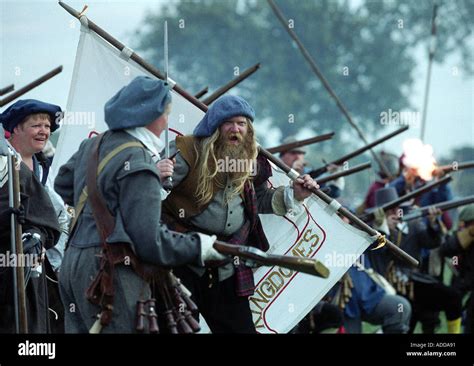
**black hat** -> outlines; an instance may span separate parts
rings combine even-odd
[[[376,207],[380,207],[389,202],[396,200],[398,196],[396,189],[393,187],[385,187],[376,191],[375,196],[375,205]]]

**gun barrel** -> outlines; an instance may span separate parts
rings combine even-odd
[[[442,212],[447,211],[451,209],[463,206],[474,203],[474,195],[473,195],[455,200],[448,201],[437,204],[430,206],[423,207],[417,210],[402,217],[402,221],[409,221],[423,217],[429,215],[429,207],[433,207],[442,211]]]
[[[439,169],[447,173],[447,172],[451,172],[465,169],[474,168],[474,161],[469,161],[465,162],[459,162],[461,163],[453,162],[454,163],[448,165],[444,165],[437,168]]]
[[[331,162],[320,168],[316,169],[309,173],[313,178],[318,176],[322,174],[327,171],[327,167],[332,164],[335,165],[340,165],[344,163],[344,162],[369,150],[373,147],[382,143],[401,133],[405,132],[409,127],[404,125],[403,127],[384,136],[360,148],[337,159]]]
[[[447,175],[440,179],[430,183],[426,184],[418,189],[408,193],[400,197],[395,200],[388,202],[381,207],[385,211],[394,208],[398,206],[402,203],[407,201],[431,190],[443,184],[445,184],[451,181],[451,176]],[[375,212],[371,212],[360,216],[361,219],[365,221],[372,219]]]
[[[260,63],[258,63],[253,66],[247,69],[238,76],[217,90],[205,99],[203,101],[204,105],[209,105],[218,98],[232,88],[237,85],[251,75],[257,71],[260,67]]]
[[[194,97],[199,99],[200,98],[208,92],[209,88],[207,85],[206,87],[197,92],[194,96]]]
[[[330,139],[334,136],[335,132],[331,132],[326,134],[325,134],[306,139],[293,142],[276,146],[266,150],[272,153],[280,153],[293,150],[294,149],[315,143],[325,141]]]
[[[370,162],[366,162],[355,166],[352,168],[347,169],[321,178],[317,180],[318,184],[323,184],[329,181],[331,181],[337,179],[341,177],[350,175],[363,170],[368,169],[372,166]]]
[[[7,104],[33,89],[61,72],[62,72],[62,66],[58,66],[58,67],[52,70],[46,74],[32,82],[12,93],[0,101],[0,108]]]
[[[0,89],[0,96],[4,95],[14,90],[14,84],[10,84],[12,85],[9,85],[5,87]]]

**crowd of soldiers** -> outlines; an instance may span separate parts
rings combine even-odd
[[[259,152],[253,125],[255,111],[244,98],[227,95],[215,101],[190,135],[177,137],[169,146],[169,157],[162,156],[166,144],[159,138],[166,129],[172,105],[169,87],[164,81],[139,76],[113,96],[104,106],[104,116],[108,131],[82,142],[79,149],[60,169],[54,180],[48,176],[52,155],[47,153],[50,134],[59,127],[61,107],[31,99],[17,101],[4,111],[0,118],[11,150],[20,158],[19,171],[21,207],[11,208],[8,167],[3,156],[0,167],[0,253],[5,254],[11,249],[11,216],[21,225],[23,252],[37,259],[25,269],[25,288],[28,331],[36,333],[189,333],[198,331],[200,313],[213,333],[256,333],[248,298],[255,290],[252,265],[222,254],[212,246],[216,240],[268,250],[269,245],[258,214],[285,215],[299,210],[315,188],[323,189],[333,198],[339,197],[344,189],[344,177],[320,185],[308,173],[304,147],[281,152],[279,158],[301,176],[290,185],[272,188],[267,182],[272,173],[270,164]],[[292,332],[301,333],[339,332],[362,333],[362,321],[378,325],[383,333],[409,333],[420,321],[424,333],[434,333],[439,323],[439,313],[444,312],[449,333],[473,332],[473,277],[474,205],[464,206],[454,224],[448,214],[430,206],[452,199],[449,185],[443,184],[407,203],[384,211],[384,205],[426,183],[402,157],[395,162],[383,155],[387,166],[393,165],[392,178],[380,171],[380,178],[369,189],[365,203],[353,213],[366,214],[368,223],[421,263],[418,268],[409,267],[385,248],[366,252]],[[0,333],[16,332],[17,306],[13,267],[0,267]],[[253,168],[242,171],[227,171],[219,162],[233,159],[255,162]],[[443,274],[445,257],[457,268],[452,283],[444,283]],[[408,221],[402,219],[418,206],[429,206],[429,215]],[[443,176],[443,170],[433,171],[435,181]],[[341,170],[340,166],[330,165],[329,172]]]

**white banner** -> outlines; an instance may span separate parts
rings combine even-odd
[[[275,267],[263,267],[254,272],[257,286],[256,293],[249,299],[257,331],[261,333],[285,333],[292,329],[312,308],[340,278],[370,243],[368,235],[342,222],[337,215],[326,210],[327,205],[315,197],[308,199],[304,212],[297,217],[280,217],[273,215],[261,215],[263,226],[270,243],[270,252],[277,254],[288,254],[318,259],[327,265],[331,272],[329,279],[323,279]],[[121,57],[121,53],[95,34],[82,28],[72,80],[65,119],[62,126],[50,177],[54,178],[60,168],[77,150],[82,140],[107,129],[103,114],[104,104],[122,87],[139,75],[151,75],[132,60],[127,60]],[[190,134],[203,115],[202,111],[177,93],[173,92],[173,105],[170,117],[170,128],[176,133],[169,136],[173,139],[177,133]],[[274,176],[269,180],[274,186],[287,185],[290,179],[274,168]]]
[[[324,263],[330,269],[330,276],[326,279],[305,274],[278,267],[261,267],[254,273],[256,286],[256,291],[250,298],[250,304],[256,329],[260,333],[287,333],[309,312],[336,283],[356,260],[368,247],[372,241],[369,235],[343,222],[333,210],[324,202],[313,194],[305,203],[304,210],[297,217],[288,215],[283,218],[273,215],[260,215],[265,232],[270,244],[269,254],[290,255],[316,259]],[[269,180],[272,186],[276,187],[289,184],[289,178],[277,168],[273,166],[273,175]]]
[[[52,180],[56,176],[60,167],[77,151],[82,140],[107,130],[107,126],[104,120],[104,104],[123,87],[133,80],[136,76],[143,75],[155,77],[132,60],[127,60],[120,57],[121,53],[107,42],[93,32],[82,27],[69,94],[65,116],[61,128],[55,156],[51,169],[50,175]],[[172,90],[172,110],[169,118],[170,132],[170,139],[174,139],[177,134],[191,134],[197,123],[202,119],[204,112],[199,109],[176,92]]]

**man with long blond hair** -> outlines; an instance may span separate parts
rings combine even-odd
[[[170,147],[171,154],[179,148],[180,153],[173,162],[166,158],[157,164],[162,179],[172,175],[173,188],[164,202],[162,218],[172,229],[183,232],[195,230],[216,235],[219,239],[238,245],[247,245],[266,251],[269,247],[258,214],[262,213],[284,215],[291,211],[300,209],[300,202],[310,195],[310,188],[319,186],[307,175],[290,187],[269,188],[267,181],[271,174],[271,169],[267,160],[258,154],[258,148],[252,123],[255,116],[253,108],[242,98],[235,96],[225,96],[215,101],[195,129],[193,135],[178,137]],[[207,262],[204,267],[190,266],[175,268],[175,272],[192,294],[194,300],[213,333],[255,333],[248,298],[255,289],[252,269],[237,259],[231,261],[219,261]]]

